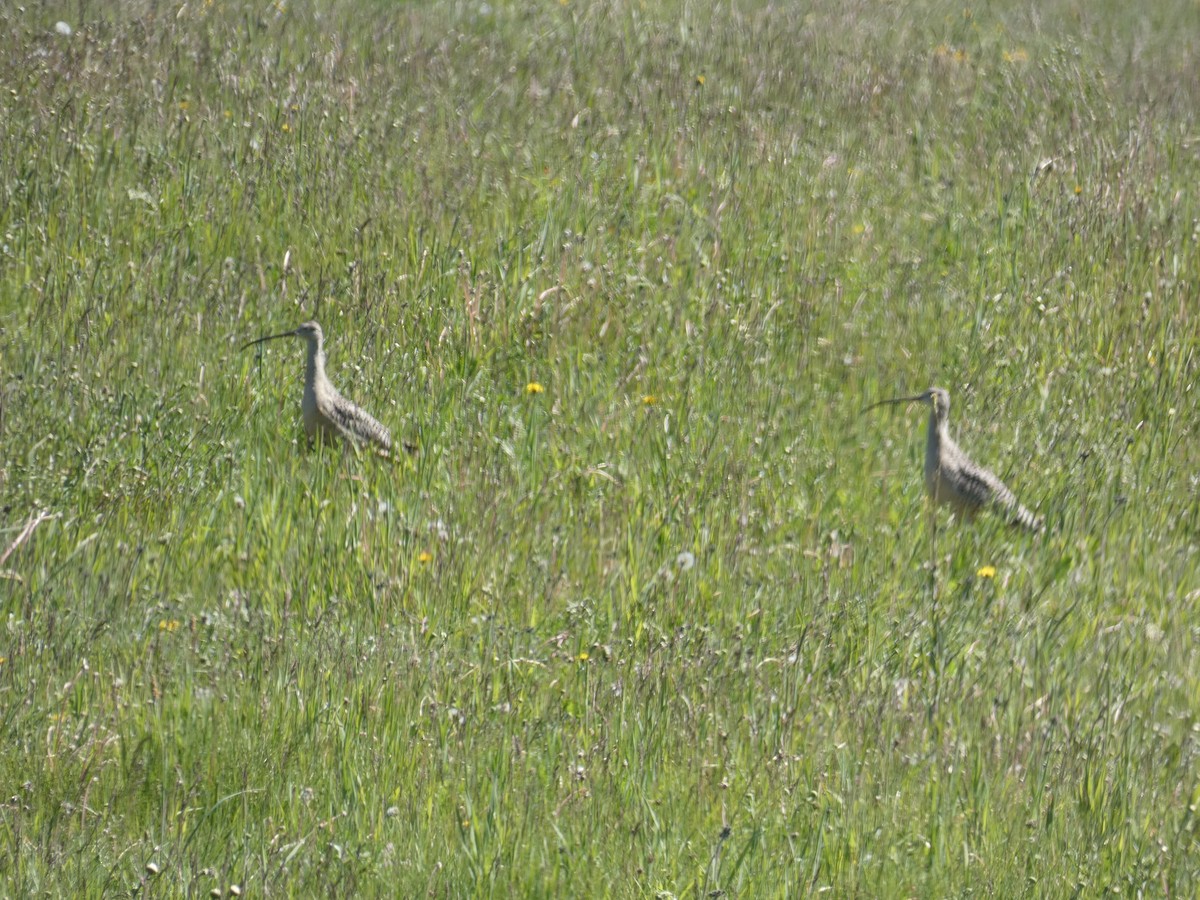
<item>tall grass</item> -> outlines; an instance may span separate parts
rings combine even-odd
[[[81,3],[0,8],[0,635],[0,863],[5,893],[98,896],[151,893],[715,896],[1195,893],[1197,864],[1197,403],[1197,7],[1190,3],[969,7],[932,0],[904,4],[490,3]],[[928,519],[919,476],[923,418],[914,411],[859,415],[868,402],[937,383],[951,389],[958,438],[1048,521],[1048,534],[1031,539],[990,520]],[[282,342],[239,354],[244,339],[319,318],[335,383],[421,450],[397,464],[334,447],[307,449],[299,424],[301,348]]]

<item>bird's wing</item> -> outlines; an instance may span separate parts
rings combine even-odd
[[[978,497],[981,504],[990,503],[1002,508],[1011,524],[1018,524],[1036,531],[1040,530],[1042,521],[1020,503],[1012,490],[997,476],[989,470],[975,464],[964,458],[956,474],[961,481],[963,489],[970,493],[971,497]]]
[[[322,411],[344,438],[360,443],[372,442],[386,449],[391,449],[391,437],[387,429],[379,422],[363,410],[336,393]]]

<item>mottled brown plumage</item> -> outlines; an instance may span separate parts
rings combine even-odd
[[[996,506],[1011,523],[1036,531],[1042,530],[1043,520],[1021,505],[1014,494],[995,474],[972,461],[958,446],[949,434],[948,420],[950,405],[949,393],[944,388],[934,387],[919,395],[881,401],[866,408],[871,409],[884,404],[927,402],[931,407],[927,435],[924,473],[926,489],[935,504],[947,504],[961,517],[970,518],[984,506]]]
[[[301,406],[305,430],[310,442],[320,438],[340,438],[356,444],[372,443],[385,450],[391,450],[391,438],[387,429],[373,417],[341,395],[326,375],[324,367],[323,333],[317,321],[308,321],[292,331],[267,336],[248,342],[242,349],[270,340],[284,337],[299,336],[307,340],[307,356],[305,386]]]

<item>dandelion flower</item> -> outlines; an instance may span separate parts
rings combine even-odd
[[[587,662],[590,657],[587,652],[580,652],[577,657],[577,661],[582,662]]]
[[[544,387],[539,383],[535,381],[531,381],[526,385],[525,390],[527,394],[540,394],[544,393]]]
[[[977,571],[977,576],[984,579],[991,579],[995,577],[997,571],[995,567],[990,565],[981,566]]]
[[[420,564],[426,565],[432,562],[434,556],[428,551],[421,551],[418,556],[417,559]]]
[[[642,404],[646,406],[654,406],[657,402],[657,396],[649,394],[642,397]]]

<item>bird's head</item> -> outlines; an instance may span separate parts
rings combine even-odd
[[[946,389],[939,387],[932,387],[917,395],[889,399],[880,401],[865,408],[863,412],[882,405],[920,402],[929,403],[935,415],[941,421],[948,417],[950,406],[950,395]]]
[[[245,349],[251,346],[267,341],[285,337],[298,336],[318,345],[323,342],[323,334],[320,326],[316,320],[310,320],[302,324],[293,330],[266,336],[249,341],[240,348]]]
[[[950,406],[950,397],[949,393],[946,389],[939,387],[931,387],[920,396],[929,403],[938,419],[944,419],[948,417]]]
[[[319,324],[316,320],[311,320],[303,323],[295,329],[294,334],[310,340],[314,339],[319,342],[323,340],[323,335],[322,330]]]

